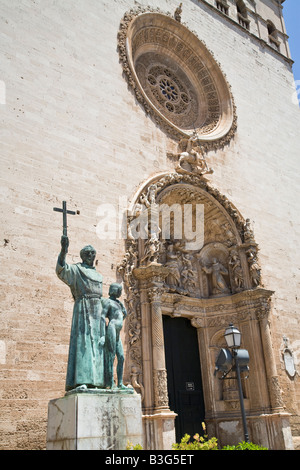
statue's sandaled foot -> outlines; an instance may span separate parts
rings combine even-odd
[[[78,386],[74,389],[77,390],[86,390],[87,389],[87,385],[83,384],[83,385]]]
[[[114,382],[114,384],[107,386],[106,387],[107,390],[112,390],[117,388],[115,384]]]
[[[118,385],[118,389],[125,390],[127,390],[129,388],[122,383]]]

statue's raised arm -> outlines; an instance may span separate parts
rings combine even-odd
[[[66,265],[65,264],[66,254],[67,256],[69,244],[69,240],[68,236],[64,235],[62,235],[61,240],[61,250],[59,256],[59,264],[62,266]]]

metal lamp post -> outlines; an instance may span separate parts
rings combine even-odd
[[[241,345],[241,332],[231,323],[226,330],[224,335],[227,345],[230,350],[226,349],[221,349],[218,357],[216,363],[215,373],[220,370],[224,372],[222,377],[224,380],[230,371],[235,370],[238,383],[239,397],[245,441],[245,442],[249,442],[249,436],[247,426],[241,379],[241,371],[248,370],[249,356],[248,351],[246,350],[239,349]]]

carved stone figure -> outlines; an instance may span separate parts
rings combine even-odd
[[[154,233],[153,232],[150,239],[145,242],[145,252],[143,257],[141,260],[141,264],[145,264],[153,262],[157,263],[160,252],[160,242],[157,237],[158,236]]]
[[[195,291],[196,287],[196,275],[193,269],[193,268],[191,260],[191,255],[187,254],[182,254],[183,268],[181,272],[181,279],[183,287],[188,293],[191,293]]]
[[[247,243],[255,243],[254,234],[252,228],[251,230],[250,220],[251,219],[247,218],[245,223],[244,226],[244,242]]]
[[[222,230],[223,229],[226,240],[224,243],[229,247],[235,244],[236,242],[236,238],[228,222],[225,222],[227,223],[221,225]]]
[[[180,153],[178,163],[175,170],[179,173],[185,173],[192,174],[194,173],[200,175],[206,174],[213,173],[213,169],[209,168],[205,159],[201,154],[203,154],[197,142],[197,135],[194,135],[187,140],[187,141],[185,150]],[[184,145],[184,141],[180,141],[180,146]]]
[[[178,262],[177,255],[174,251],[174,245],[170,244],[167,249],[166,257],[167,259],[165,266],[169,268],[169,273],[166,278],[166,283],[171,289],[175,289],[179,287],[180,285],[180,272]]]
[[[179,22],[181,22],[182,5],[182,4],[181,2],[180,4],[176,9],[174,15],[175,20]]]
[[[156,194],[158,189],[157,184],[153,183],[155,184],[151,184],[148,189],[147,192],[142,193],[139,199],[139,205],[145,206],[147,208],[151,207],[152,205],[156,205]]]
[[[150,205],[152,204],[156,204],[156,194],[158,189],[157,184],[151,184],[148,191],[148,200]]]
[[[109,299],[103,299],[103,316],[109,320],[106,330],[105,341],[105,357],[106,387],[111,389],[115,388],[113,369],[114,360],[117,356],[117,387],[120,389],[128,389],[123,383],[123,377],[124,355],[122,342],[120,336],[120,332],[123,326],[123,321],[127,314],[126,310],[122,303],[117,299],[121,296],[122,290],[122,286],[117,283],[111,283],[109,290]]]
[[[75,303],[74,305],[70,340],[66,382],[66,390],[68,391],[77,387],[98,388],[105,388],[104,369],[104,353],[105,319],[103,315],[101,298],[102,296],[102,275],[98,273],[93,265],[97,251],[90,245],[83,248],[80,253],[82,263],[78,263],[70,265],[66,263],[66,256],[68,251],[69,241],[68,237],[63,235],[61,239],[61,251],[59,255],[56,268],[56,272],[59,278],[70,287]]]
[[[255,248],[251,248],[245,253],[247,253],[249,268],[250,276],[253,286],[256,287],[260,285],[261,281],[261,269],[258,263],[257,256],[257,249]]]
[[[243,272],[240,259],[236,250],[235,249],[231,251],[231,255],[230,257],[229,264],[231,267],[232,273],[233,283],[237,291],[241,291],[244,286],[244,279]]]
[[[223,275],[228,275],[228,271],[216,258],[212,258],[212,263],[210,267],[203,266],[202,269],[206,274],[211,274],[212,290],[212,294],[215,295],[228,293],[230,292]]]

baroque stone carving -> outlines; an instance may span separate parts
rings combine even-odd
[[[118,50],[125,75],[138,100],[161,128],[178,140],[191,137],[196,129],[203,150],[216,149],[225,145],[233,138],[236,128],[236,118],[235,107],[229,87],[218,63],[202,41],[181,22],[181,5],[176,11],[174,20],[170,14],[163,13],[158,9],[145,8],[139,7],[126,13],[121,21],[118,36]]]
[[[150,238],[145,243],[145,248],[144,255],[141,261],[141,264],[147,264],[151,262],[157,262],[158,260],[160,249],[160,242],[158,238],[156,233],[153,233]]]
[[[175,290],[180,287],[180,279],[181,275],[177,258],[177,255],[174,250],[174,246],[173,244],[169,244],[166,256],[167,260],[165,264],[168,268],[169,269],[169,273],[166,279],[166,283],[169,287],[171,290]]]
[[[131,380],[130,382],[135,391],[141,395],[141,400],[143,403],[145,393],[143,384],[141,383],[139,379],[139,375],[140,375],[137,368],[136,367],[132,367],[130,376]]]
[[[168,399],[167,382],[167,373],[165,369],[161,370],[154,370],[153,379],[154,391],[155,401],[154,399],[155,406],[158,408],[163,407],[168,407],[168,403],[169,403]]]
[[[197,317],[193,317],[191,321],[192,326],[196,328],[200,328],[204,327],[204,320],[201,318]]]
[[[230,255],[229,266],[231,270],[232,274],[231,278],[233,283],[233,288],[235,292],[240,292],[245,286],[245,284],[243,272],[241,265],[241,261],[238,252],[238,251],[235,247],[231,250]]]
[[[257,257],[257,247],[251,247],[246,251],[248,259],[250,273],[250,277],[252,282],[252,286],[256,288],[259,284],[260,286],[261,278],[261,270]]]
[[[128,239],[127,244],[127,250],[122,261],[117,268],[118,273],[123,277],[124,285],[125,285],[127,310],[128,314],[126,328],[129,346],[128,351],[130,364],[138,373],[142,373],[141,339],[141,316],[140,293],[138,285],[138,282],[133,275],[133,271],[137,264],[138,253],[137,240],[132,239]]]
[[[168,153],[167,156],[178,158],[178,162],[175,168],[178,173],[187,174],[193,174],[202,175],[209,174],[213,173],[213,169],[208,167],[205,157],[204,158],[199,138],[196,132],[194,132],[193,136],[188,139],[182,139],[178,145],[179,153],[177,154]]]
[[[228,270],[215,258],[212,259],[212,264],[209,266],[203,266],[202,269],[206,274],[211,274],[212,282],[212,293],[216,295],[225,294],[226,294],[230,292],[226,282],[224,278],[224,275],[228,275]]]
[[[182,5],[182,4],[181,2],[180,4],[176,9],[174,15],[175,20],[181,22]]]

